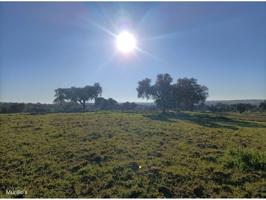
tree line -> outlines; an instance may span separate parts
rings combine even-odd
[[[152,80],[148,78],[146,78],[138,82],[137,92],[138,98],[152,99],[157,107],[148,104],[144,105],[128,102],[120,104],[112,98],[106,99],[101,97],[103,90],[99,83],[95,83],[92,85],[86,85],[85,87],[81,87],[59,88],[55,89],[55,95],[54,104],[44,104],[36,103],[38,104],[10,103],[0,103],[0,112],[3,113],[28,112],[38,113],[47,112],[74,112],[104,110],[154,110],[158,109],[164,112],[172,110],[179,110],[221,112],[239,112],[241,113],[247,111],[266,111],[266,100],[259,105],[259,107],[249,104],[242,104],[244,103],[228,105],[220,103],[210,106],[204,104],[209,94],[206,86],[198,83],[197,79],[193,78],[178,78],[174,83],[172,77],[167,73],[165,74],[158,74],[153,85]]]
[[[266,100],[262,102],[257,106],[249,103],[245,103],[229,104],[218,103],[214,105],[208,106],[208,110],[212,112],[237,112],[241,113],[246,112],[266,111]]]
[[[151,79],[147,78],[143,80],[138,82],[137,92],[139,98],[153,99],[158,108],[159,108],[164,112],[171,110],[183,109],[184,110],[193,110],[195,104],[204,103],[208,95],[208,89],[206,86],[198,84],[196,78],[183,78],[177,79],[177,83],[172,83],[173,81],[172,77],[168,74],[158,74],[155,84],[151,85]],[[81,104],[84,111],[86,108],[86,103],[90,101],[94,101],[96,107],[100,107],[103,109],[114,107],[117,103],[113,98],[105,99],[101,97],[102,92],[102,88],[99,83],[95,83],[94,85],[90,86],[90,85],[80,88],[75,87],[67,88],[59,88],[55,90],[55,98],[54,102],[57,103],[62,104],[66,102],[70,102],[77,103]]]
[[[0,103],[0,113],[30,113],[35,114],[42,113],[46,113],[69,112],[82,112],[84,110],[81,104],[79,104],[72,102],[64,102],[66,103],[58,104],[53,104],[31,103]],[[101,101],[101,97],[100,97],[98,98],[97,99],[97,103],[87,103],[86,105],[86,109],[85,111],[95,111],[103,110],[118,111],[139,111],[156,110],[156,106],[150,105],[149,106],[137,104],[133,102],[118,103],[117,101],[108,99],[104,99],[104,101]]]
[[[22,112],[29,113],[41,113],[64,112],[80,112],[84,111],[81,104],[79,104],[72,102],[66,102],[62,104],[52,104],[30,103],[0,103],[0,113],[18,113]],[[110,110],[123,111],[159,111],[157,106],[150,104],[139,104],[132,102],[119,103],[112,98],[106,99],[98,96],[96,103],[90,103],[86,104],[86,111]],[[221,103],[217,103],[213,105],[199,104],[194,106],[194,111],[203,112],[236,112],[240,113],[247,112],[262,112],[266,111],[266,99],[257,106],[253,104],[248,103],[226,104]]]

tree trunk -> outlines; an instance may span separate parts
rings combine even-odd
[[[86,106],[86,102],[84,100],[82,103],[83,111],[85,111]]]
[[[193,111],[194,109],[194,104],[192,102],[190,106],[190,111]]]
[[[164,114],[166,113],[166,109],[165,106],[163,106],[162,111],[163,115]]]
[[[194,104],[190,102],[188,102],[185,107],[187,107],[185,108],[189,111],[193,111],[194,107]]]

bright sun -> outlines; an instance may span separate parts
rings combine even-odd
[[[126,31],[122,31],[124,32],[119,33],[117,37],[116,38],[116,43],[117,49],[123,53],[127,54],[133,52],[136,48],[136,39],[134,35]]]

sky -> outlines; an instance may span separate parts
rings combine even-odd
[[[249,2],[133,2],[34,2],[0,2],[0,102],[30,102],[53,103],[55,88],[81,87],[99,82],[103,88],[103,98],[113,98],[119,102],[132,101],[140,102],[145,100],[138,99],[136,89],[139,81],[147,77],[152,79],[153,84],[158,73],[169,73],[176,83],[177,78],[192,77],[197,79],[200,84],[206,85],[209,89],[209,96],[207,100],[258,99],[266,99],[266,2],[253,3]],[[138,50],[126,55],[118,51],[115,44],[115,36],[126,29],[137,37]]]

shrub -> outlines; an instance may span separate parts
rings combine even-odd
[[[245,171],[250,170],[266,170],[266,154],[263,152],[262,152],[247,150],[237,149],[239,150],[231,150],[229,153],[231,157],[231,161],[230,159],[228,163],[229,164],[240,169]]]

